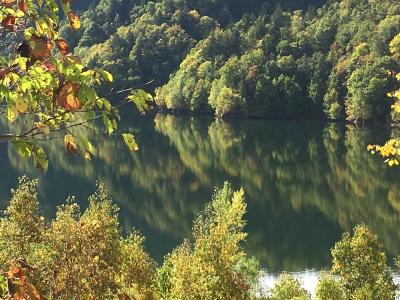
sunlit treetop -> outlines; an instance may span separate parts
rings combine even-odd
[[[36,167],[46,170],[48,163],[45,152],[39,143],[55,138],[63,138],[67,152],[80,152],[89,160],[94,153],[91,141],[76,139],[71,131],[73,127],[88,126],[97,119],[102,119],[106,134],[111,134],[115,131],[119,118],[118,107],[127,102],[133,102],[141,109],[146,108],[151,97],[142,91],[137,91],[117,105],[113,105],[106,99],[98,96],[95,88],[103,84],[112,84],[113,76],[104,69],[90,69],[83,65],[79,57],[70,54],[68,43],[59,33],[61,10],[73,31],[79,30],[81,24],[78,16],[71,8],[71,0],[62,0],[60,7],[55,0],[0,0],[0,137],[0,141],[12,142],[22,157],[32,157]],[[134,137],[127,133],[122,136],[132,151],[138,149]]]

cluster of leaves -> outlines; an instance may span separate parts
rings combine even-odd
[[[0,117],[7,119],[8,127],[2,129],[7,131],[0,134],[0,140],[12,141],[21,156],[28,157],[33,156],[34,164],[45,171],[48,167],[46,154],[38,141],[64,137],[66,150],[74,153],[79,151],[84,154],[89,160],[94,153],[92,144],[87,140],[76,140],[69,129],[73,127],[82,126],[101,118],[107,133],[111,134],[115,131],[119,117],[118,107],[124,103],[114,106],[106,99],[98,96],[95,88],[105,83],[110,83],[114,80],[110,73],[102,69],[90,69],[84,66],[78,56],[70,55],[68,42],[61,35],[59,29],[59,6],[55,0],[45,1],[5,0],[0,2],[0,33],[2,37],[2,50],[0,54]],[[63,0],[61,3],[62,9],[69,21],[69,27],[76,32],[81,26],[79,17],[71,9],[69,0]],[[125,138],[131,149],[136,149],[134,138],[131,134],[127,134],[129,138]],[[132,95],[131,99],[125,101],[141,101],[140,97]]]
[[[0,287],[0,293],[2,296],[6,295],[12,299],[17,300],[27,299],[34,300],[41,300],[40,295],[38,291],[35,286],[30,283],[30,278],[34,273],[35,268],[29,265],[25,260],[21,259],[16,259],[9,262],[10,267],[9,271],[3,273],[1,278]]]
[[[345,294],[348,299],[394,299],[395,293],[395,286],[390,273],[390,269],[387,264],[387,259],[382,246],[378,241],[377,237],[369,231],[367,227],[363,225],[355,227],[353,237],[348,233],[344,234],[341,241],[336,244],[332,251],[333,261],[332,272],[339,277]]]
[[[286,273],[282,273],[279,277],[273,288],[270,290],[271,295],[267,300],[286,300],[291,299],[302,300],[306,300],[310,298],[310,296],[304,288],[302,288],[300,282],[292,276]]]

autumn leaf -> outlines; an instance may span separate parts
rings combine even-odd
[[[135,152],[139,150],[139,148],[136,142],[135,138],[132,134],[124,133],[126,134],[122,134],[124,141],[130,151]]]
[[[16,0],[0,0],[0,4],[5,7],[7,8],[11,8],[13,5],[15,1]]]
[[[78,150],[78,148],[74,138],[71,134],[67,134],[64,138],[64,145],[68,153],[76,153]]]
[[[18,98],[15,103],[17,111],[20,113],[25,113],[27,111],[28,107],[28,103],[22,98]]]
[[[40,131],[41,132],[45,135],[49,135],[50,133],[50,127],[42,122],[37,122],[35,125]]]
[[[27,4],[25,0],[19,0],[18,5],[19,9],[23,12],[26,13],[28,9],[28,8]]]
[[[95,149],[93,145],[88,141],[86,141],[84,142],[85,148],[85,159],[90,160],[91,160],[94,155],[95,157]]]
[[[13,16],[9,14],[8,16],[0,23],[4,26],[8,28],[12,31],[14,31],[15,30],[16,18]]]
[[[73,111],[78,109],[81,107],[81,103],[76,95],[80,87],[80,85],[76,83],[72,82],[66,82],[61,88],[59,92],[58,93],[56,100],[58,105],[62,107],[66,110],[69,111]]]
[[[34,60],[38,60],[43,61],[51,57],[51,51],[53,47],[53,46],[49,40],[43,37],[39,37],[35,35],[32,35],[32,36],[28,43],[29,47],[29,51],[30,57]]]
[[[73,12],[72,13],[71,11],[67,13],[68,18],[70,23],[71,28],[75,31],[79,30],[80,26],[81,26],[79,17]]]
[[[69,47],[67,41],[64,39],[58,39],[56,40],[55,41],[56,45],[62,55],[67,55],[69,51]]]

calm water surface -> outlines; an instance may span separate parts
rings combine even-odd
[[[119,137],[104,138],[88,131],[78,132],[88,137],[97,145],[98,157],[89,163],[78,157],[65,155],[61,140],[47,145],[50,167],[45,175],[32,168],[32,163],[19,158],[11,147],[0,144],[0,198],[1,208],[5,207],[10,195],[10,189],[16,186],[18,176],[25,174],[32,178],[38,178],[42,209],[50,217],[55,215],[56,207],[64,202],[68,195],[75,195],[82,206],[86,206],[86,199],[95,189],[96,179],[103,178],[114,201],[121,209],[120,220],[125,232],[136,226],[146,237],[146,246],[156,259],[161,260],[163,256],[190,235],[192,220],[210,198],[215,186],[222,185],[225,180],[230,180],[235,188],[244,187],[248,204],[247,225],[248,236],[245,246],[248,252],[258,258],[269,273],[268,282],[283,270],[296,273],[306,278],[305,285],[312,285],[315,278],[315,271],[330,267],[330,249],[343,233],[356,224],[364,222],[377,234],[390,256],[400,255],[400,169],[390,169],[377,157],[371,156],[365,149],[369,143],[382,142],[387,136],[384,130],[362,129],[349,126],[316,122],[278,121],[257,120],[224,122],[202,117],[181,117],[165,115],[138,117],[128,115],[123,118],[122,131],[129,130],[136,134],[141,150],[136,153],[130,153]]]

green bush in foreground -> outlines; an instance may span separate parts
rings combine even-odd
[[[128,238],[122,238],[117,217],[117,209],[110,201],[101,182],[98,186],[97,192],[89,198],[89,206],[82,215],[78,206],[71,198],[67,204],[59,207],[55,220],[46,223],[44,217],[40,216],[36,189],[37,182],[21,179],[19,188],[14,192],[9,205],[0,221],[0,269],[9,270],[14,265],[9,265],[13,260],[21,257],[37,268],[32,275],[32,283],[44,299],[112,299],[119,295],[139,295],[146,300],[154,297],[154,290],[153,285],[155,273],[155,264],[143,248],[143,238],[136,233],[132,233]]]
[[[349,233],[345,233],[342,238],[335,246],[332,251],[333,261],[333,265],[332,270],[334,274],[338,275],[341,281],[348,299],[394,299],[395,287],[391,276],[383,246],[379,243],[376,235],[372,234],[365,225],[360,225],[355,227],[353,237]]]
[[[13,299],[40,299],[32,294],[39,293],[43,299],[215,299],[248,299],[252,297],[253,289],[257,283],[259,266],[255,260],[248,259],[240,246],[240,242],[245,238],[243,216],[246,209],[243,190],[234,193],[228,183],[218,190],[210,203],[194,224],[194,243],[186,241],[167,257],[162,267],[157,270],[155,263],[145,251],[143,245],[143,237],[134,232],[124,238],[121,233],[117,217],[118,208],[111,203],[102,183],[99,183],[96,193],[89,198],[89,207],[82,213],[73,198],[59,208],[55,219],[48,222],[40,215],[37,194],[37,182],[22,178],[18,190],[12,192],[12,198],[0,221],[0,268],[4,271],[10,270],[6,276],[13,281],[12,288]],[[0,283],[3,299],[10,290],[5,283]],[[25,262],[34,267],[25,268]]]
[[[221,190],[217,191],[212,200],[195,222],[193,230],[194,243],[185,242],[166,257],[164,264],[159,270],[159,289],[162,299],[215,299],[246,299],[251,296],[252,289],[257,282],[259,266],[256,262],[248,259],[239,244],[246,236],[243,230],[244,224],[243,218],[246,208],[243,189],[234,193],[228,183]]]
[[[243,189],[234,192],[228,183],[216,191],[212,200],[194,222],[192,241],[185,241],[168,255],[159,268],[144,249],[142,236],[135,231],[123,238],[118,221],[117,208],[109,199],[102,183],[98,183],[98,189],[89,199],[89,207],[82,213],[72,197],[59,209],[54,220],[48,221],[40,214],[37,191],[37,182],[22,178],[18,189],[12,192],[12,198],[0,221],[0,299],[112,299],[135,300],[149,299],[172,300],[213,300],[234,299],[303,300],[312,298],[301,286],[300,282],[289,274],[282,274],[268,295],[262,295],[259,289],[260,269],[257,260],[248,258],[240,245],[246,236],[243,217],[246,210]],[[332,273],[321,273],[315,294],[317,300],[394,300],[395,288],[387,263],[385,254],[376,237],[363,224],[354,228],[354,234],[346,233],[332,250],[333,262]]]
[[[306,300],[310,297],[307,292],[307,291],[302,288],[300,282],[292,276],[288,274],[284,273],[285,274],[280,275],[275,285],[271,291],[271,296],[268,300]]]
[[[344,290],[339,281],[336,277],[328,273],[322,273],[319,279],[316,289],[316,298],[319,300],[346,300]]]

